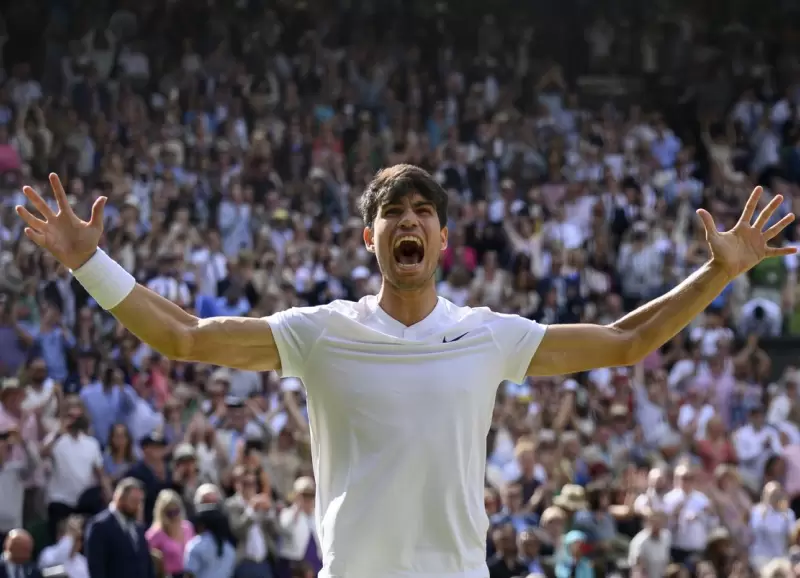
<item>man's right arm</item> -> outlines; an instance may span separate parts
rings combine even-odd
[[[23,234],[69,269],[87,292],[101,308],[110,312],[131,332],[158,352],[172,359],[198,362],[256,371],[279,370],[287,377],[302,377],[307,357],[322,332],[327,311],[321,308],[293,308],[264,319],[223,317],[200,319],[137,283],[134,277],[98,248],[104,227],[103,210],[108,198],[99,197],[93,205],[89,222],[82,220],[75,214],[58,176],[51,172],[49,179],[59,209],[56,213],[35,190],[28,186],[23,187],[23,192],[38,216],[20,204],[15,207],[17,214],[26,224]]]
[[[239,369],[258,371],[280,370],[281,366],[277,348],[270,324],[263,319],[239,317],[216,317],[201,319],[188,313],[175,304],[141,285],[136,285],[132,292],[110,311],[128,330],[161,354],[173,360],[199,362]]]

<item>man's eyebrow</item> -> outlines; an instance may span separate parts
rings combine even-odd
[[[413,208],[430,207],[434,207],[434,202],[427,200],[420,200],[412,203]],[[380,209],[383,210],[390,208],[402,206],[402,203],[398,201],[394,202],[388,202],[382,205],[381,205]]]

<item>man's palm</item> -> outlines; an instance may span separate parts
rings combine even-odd
[[[753,222],[754,214],[763,191],[761,187],[756,187],[748,200],[737,224],[728,232],[719,232],[710,214],[704,209],[697,210],[705,228],[706,236],[714,261],[723,266],[732,279],[747,271],[766,258],[792,254],[796,252],[796,247],[770,247],[769,242],[783,231],[794,219],[794,214],[789,214],[767,229],[764,228],[784,199],[781,195],[776,195]]]
[[[16,212],[27,224],[25,231],[26,236],[39,246],[51,253],[57,260],[70,269],[77,269],[91,257],[97,249],[103,230],[103,209],[107,199],[103,197],[98,198],[93,205],[89,222],[77,217],[70,206],[65,192],[59,178],[54,172],[48,177],[58,205],[58,214],[54,212],[34,189],[28,186],[23,187],[24,194],[40,215],[38,218],[22,206],[16,206]]]

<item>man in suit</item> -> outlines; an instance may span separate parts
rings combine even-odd
[[[271,498],[268,494],[257,494],[257,480],[255,474],[243,467],[239,466],[233,471],[236,493],[225,502],[225,508],[232,533],[236,539],[237,549],[237,566],[235,578],[267,578],[273,575],[271,560],[277,552],[277,541],[279,537],[279,529]]]
[[[116,487],[111,505],[91,520],[88,527],[86,538],[86,557],[88,562],[89,574],[92,578],[155,578],[155,569],[143,528],[137,521],[140,517],[145,495],[142,483],[134,478],[124,478]]]
[[[19,529],[13,529],[7,536],[4,543],[4,550],[2,558],[0,561],[0,578],[43,578],[35,564],[31,563],[31,557],[33,550],[33,540],[31,536],[27,531]]]

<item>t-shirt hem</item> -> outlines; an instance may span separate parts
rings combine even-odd
[[[377,572],[373,571],[367,574],[346,573],[344,574],[333,574],[324,569],[318,574],[318,578],[489,578],[489,573],[488,566],[484,564],[471,569],[448,573],[440,572],[431,573],[413,572]]]

